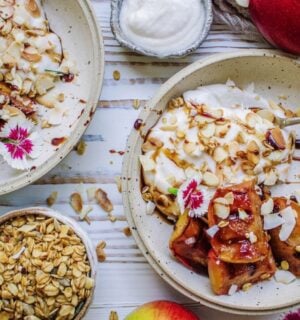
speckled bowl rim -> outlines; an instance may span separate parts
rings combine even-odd
[[[24,175],[23,174],[13,180],[13,181],[3,185],[0,189],[0,195],[9,193],[31,184],[47,173],[65,158],[73,149],[87,128],[96,110],[103,85],[104,73],[104,43],[100,27],[97,22],[95,14],[89,0],[71,0],[77,2],[81,8],[90,30],[94,46],[88,49],[93,51],[94,74],[91,77],[92,89],[90,98],[78,123],[70,138],[67,142],[46,161],[39,167],[34,170],[30,171]]]
[[[96,286],[97,266],[97,260],[95,251],[92,243],[88,235],[81,227],[76,221],[66,216],[55,210],[49,208],[43,207],[29,207],[10,211],[0,216],[0,225],[8,221],[21,216],[32,215],[40,215],[52,218],[55,218],[62,223],[67,225],[71,227],[72,229],[81,240],[86,249],[87,255],[91,268],[91,272],[90,276],[94,281],[95,285],[91,291],[91,295],[87,299],[81,310],[73,320],[81,320],[85,315],[93,299]]]
[[[265,315],[283,312],[299,306],[300,302],[292,304],[286,304],[279,307],[271,308],[267,308],[259,307],[250,309],[237,307],[235,308],[206,299],[205,294],[200,296],[195,294],[186,288],[170,275],[168,273],[151,254],[151,250],[148,249],[137,229],[137,226],[134,217],[131,212],[131,198],[134,198],[131,193],[131,183],[137,178],[131,175],[133,171],[132,164],[132,158],[134,155],[134,147],[141,137],[141,133],[133,129],[128,139],[125,156],[123,160],[122,175],[122,192],[125,215],[132,230],[132,233],[138,246],[149,263],[157,273],[160,276],[175,289],[186,296],[197,302],[217,310],[234,314],[247,315],[255,316],[256,315]],[[274,58],[278,57],[290,60],[299,67],[300,61],[296,61],[294,56],[290,54],[284,53],[274,50],[253,49],[251,50],[241,50],[230,53],[223,53],[215,54],[197,61],[178,72],[164,84],[160,88],[153,98],[147,103],[145,108],[140,113],[139,118],[144,121],[149,117],[151,110],[157,105],[164,95],[181,81],[194,72],[211,64],[243,57],[270,57]]]
[[[183,50],[179,50],[177,53],[165,54],[159,54],[142,48],[136,45],[126,38],[123,34],[120,27],[119,22],[119,18],[121,3],[124,0],[111,0],[111,16],[110,21],[112,33],[113,33],[116,39],[120,44],[121,46],[126,47],[135,52],[147,56],[154,57],[160,59],[174,58],[178,58],[186,56],[190,54],[196,50],[204,41],[208,35],[212,24],[213,19],[212,4],[212,0],[199,0],[203,2],[206,9],[206,17],[202,32],[200,38],[188,48]]]

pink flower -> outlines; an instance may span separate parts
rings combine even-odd
[[[202,180],[202,175],[198,174],[181,185],[178,191],[177,198],[178,203],[182,214],[187,210],[189,210],[189,216],[194,217],[200,217],[206,214],[208,209],[209,203],[212,196],[212,191],[208,188],[200,184]]]
[[[8,164],[14,168],[20,170],[29,168],[30,166],[27,160],[29,158],[33,159],[38,157],[41,152],[41,140],[37,132],[33,132],[34,124],[30,121],[24,118],[20,117],[15,117],[17,118],[12,118],[5,124],[0,133],[0,152],[3,157]]]

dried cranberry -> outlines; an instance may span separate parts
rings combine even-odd
[[[61,76],[61,80],[64,82],[72,82],[74,80],[75,76],[73,73],[67,73],[69,74],[65,74]]]
[[[143,123],[142,119],[137,119],[134,124],[134,128],[137,130],[139,130],[141,127]]]
[[[65,141],[65,137],[61,137],[59,138],[53,138],[51,142],[51,143],[53,146],[57,146],[61,144]]]

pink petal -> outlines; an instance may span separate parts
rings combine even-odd
[[[190,209],[194,210],[202,206],[202,205],[204,201],[204,197],[202,192],[200,191],[195,191],[190,195],[189,204]]]
[[[11,130],[9,135],[8,138],[14,140],[22,140],[28,137],[29,133],[27,129],[25,128],[20,127],[17,125],[16,127]]]
[[[183,190],[182,195],[183,193],[183,198],[185,207],[188,207],[190,200],[190,198],[192,194],[196,189],[198,185],[197,181],[194,179],[193,178],[187,186],[186,189]]]

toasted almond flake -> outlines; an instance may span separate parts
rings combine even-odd
[[[97,246],[96,248],[96,252],[97,256],[99,262],[104,262],[106,259],[106,255],[104,251],[104,249],[106,246],[106,245],[105,241],[100,241]]]
[[[140,100],[138,99],[134,99],[133,101],[133,105],[132,103],[134,109],[138,110],[140,106]]]
[[[299,245],[295,247],[295,251],[299,253],[300,251],[300,245]]]
[[[278,179],[277,175],[276,174],[272,169],[271,171],[267,173],[265,178],[264,183],[267,186],[271,186],[275,185]]]
[[[59,193],[55,191],[53,192],[52,192],[48,198],[46,200],[47,205],[51,207],[53,205],[54,205],[57,200],[58,194]]]
[[[248,236],[249,240],[252,244],[257,242],[257,236],[254,234],[255,233],[251,231]]]
[[[223,220],[219,222],[218,225],[219,228],[223,228],[229,225],[229,221],[225,221]]]
[[[216,198],[212,201],[215,203],[222,204],[228,206],[230,204],[226,198],[224,197],[219,197],[217,198]]]
[[[233,192],[228,192],[224,197],[226,200],[228,204],[232,205],[234,202],[234,196]]]
[[[285,271],[289,270],[289,264],[286,260],[282,260],[284,261],[281,261],[280,267],[281,265],[282,270],[287,270]]]
[[[225,149],[221,147],[217,147],[214,151],[213,155],[213,159],[218,163],[221,163],[228,158],[228,153],[224,150]]]
[[[214,123],[208,123],[205,127],[200,130],[200,133],[206,138],[210,138],[214,135],[216,127]]]
[[[156,204],[154,202],[148,201],[146,205],[146,214],[148,215],[152,215],[154,213],[156,206]]]
[[[108,197],[107,193],[103,190],[100,188],[99,187],[96,191],[95,196],[96,200],[103,210],[109,213],[114,210],[112,203]]]
[[[263,202],[263,203],[261,207],[261,214],[264,215],[271,214],[273,212],[274,206],[274,202],[272,198],[270,196],[270,198]]]
[[[217,216],[221,219],[227,219],[230,213],[230,209],[229,206],[223,205],[224,204],[214,203],[214,212],[216,216]]]
[[[27,248],[23,246],[16,254],[11,257],[16,260],[20,258],[20,257],[26,249]]]
[[[228,292],[229,297],[230,296],[234,295],[237,291],[238,290],[238,286],[234,284],[232,285],[231,286]]]
[[[269,215],[264,215],[264,230],[270,230],[282,225],[284,223],[284,219],[280,216],[277,214],[267,214]]]
[[[123,232],[126,237],[130,237],[132,234],[130,227],[125,227],[123,230]]]
[[[70,197],[70,204],[76,213],[81,213],[83,208],[83,203],[81,195],[79,193],[75,192]]]
[[[264,110],[259,110],[257,113],[260,117],[273,123],[275,119],[275,117],[273,113],[270,110],[266,109],[262,109]]]
[[[242,286],[242,290],[246,292],[247,291],[252,287],[252,284],[250,283],[246,283]]]
[[[239,218],[242,220],[246,220],[249,216],[245,210],[238,208]]]
[[[289,271],[283,270],[277,270],[274,276],[275,280],[280,283],[287,284],[288,284],[296,280],[296,278],[294,274]]]
[[[285,241],[288,240],[288,239],[292,233],[296,225],[296,220],[294,212],[294,211],[291,206],[287,207],[281,211],[280,212],[281,217],[283,218],[284,222],[281,227],[281,229],[279,233],[279,237],[281,241]]]
[[[208,186],[211,187],[217,187],[219,184],[219,178],[214,174],[210,172],[206,171],[203,175],[203,183]]]
[[[213,225],[213,226],[206,230],[206,232],[208,235],[208,237],[209,235],[212,239],[220,229],[218,226],[219,225]]]

